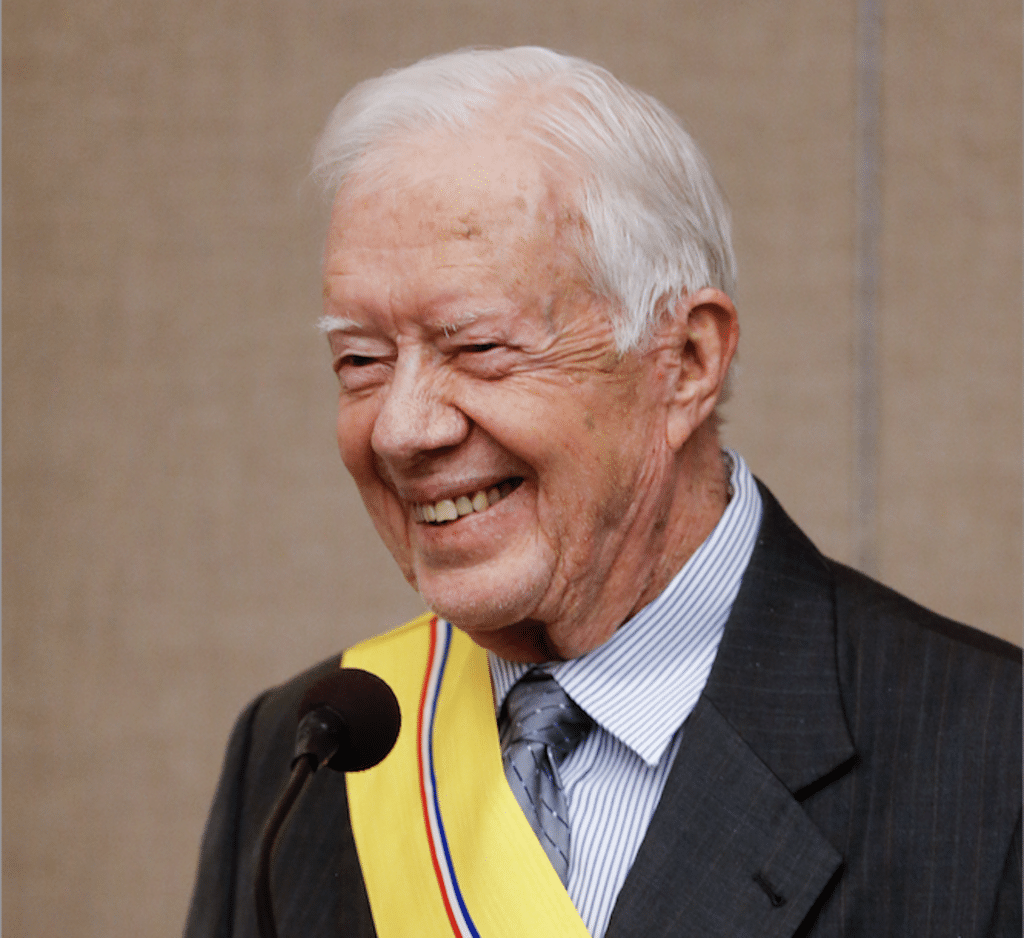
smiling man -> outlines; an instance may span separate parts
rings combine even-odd
[[[404,719],[396,749],[379,767],[346,778],[321,771],[295,809],[275,860],[275,898],[281,935],[1020,935],[1020,661],[1013,647],[940,618],[818,554],[736,454],[720,449],[717,413],[738,339],[732,251],[724,202],[695,144],[666,109],[593,65],[536,48],[443,55],[359,86],[338,105],[317,148],[316,171],[333,201],[324,254],[324,329],[339,383],[338,447],[380,535],[429,611],[424,617],[345,652],[342,664],[377,672],[396,689]],[[253,851],[272,804],[287,781],[297,702],[311,683],[338,666],[337,658],[258,698],[239,719],[206,833],[187,935],[254,935]]]
[[[503,121],[492,118],[473,131],[436,131],[391,145],[371,180],[351,179],[336,196],[325,253],[324,320],[341,389],[338,426],[340,451],[385,542],[429,607],[493,652],[513,660],[537,662],[578,657],[605,642],[623,622],[658,595],[719,520],[727,501],[727,480],[712,424],[696,433],[712,414],[737,338],[736,316],[728,296],[711,286],[682,299],[639,349],[617,353],[613,334],[614,300],[595,293],[580,267],[571,237],[585,222],[565,207],[580,184],[570,160],[546,154],[508,123],[529,120],[513,100],[498,104]]]

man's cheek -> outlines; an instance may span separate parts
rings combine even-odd
[[[339,452],[345,467],[363,495],[365,501],[369,501],[367,496],[370,489],[381,485],[380,467],[368,442],[368,437],[360,434],[339,432],[338,439]]]
[[[372,493],[363,492],[363,499],[369,514],[380,537],[402,571],[406,579],[415,587],[415,576],[408,527],[408,520],[402,506],[390,491],[377,485]]]

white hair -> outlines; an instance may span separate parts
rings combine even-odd
[[[522,131],[582,171],[581,191],[568,193],[584,224],[574,247],[595,292],[615,302],[612,320],[617,348],[622,352],[642,345],[655,329],[661,315],[681,297],[710,285],[732,294],[737,274],[727,205],[705,158],[677,118],[655,99],[619,81],[610,72],[586,61],[534,46],[499,50],[469,49],[429,58],[356,85],[334,109],[314,151],[313,174],[330,197],[384,144],[429,129],[466,130],[528,93],[531,100]]]

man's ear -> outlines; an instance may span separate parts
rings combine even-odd
[[[669,446],[678,451],[695,430],[713,413],[722,391],[729,365],[735,352],[739,336],[738,316],[731,300],[723,291],[708,287],[680,299],[665,325],[663,337],[675,363],[674,384],[670,389],[666,429]]]

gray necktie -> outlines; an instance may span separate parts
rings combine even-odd
[[[528,671],[512,688],[506,697],[501,732],[501,742],[505,773],[512,790],[563,883],[567,881],[570,841],[570,832],[566,799],[553,769],[578,744],[591,726],[591,719],[576,706],[552,677],[541,671]]]

